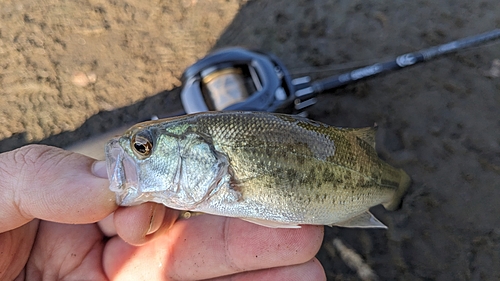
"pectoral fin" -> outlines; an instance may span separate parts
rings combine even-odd
[[[264,220],[263,219],[251,218],[240,218],[245,221],[246,221],[259,225],[272,228],[301,228],[301,226],[296,224],[289,224],[280,222]]]
[[[335,225],[336,226],[354,228],[382,228],[387,229],[387,226],[386,226],[376,218],[368,211],[361,214],[346,221],[345,221],[338,223],[332,224],[331,226]]]

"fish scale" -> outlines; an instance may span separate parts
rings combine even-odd
[[[399,204],[410,183],[410,179],[404,171],[393,167],[378,158],[374,146],[374,128],[352,129],[338,128],[296,116],[259,112],[209,112],[141,123],[131,128],[120,138],[110,142],[107,146],[108,171],[111,181],[111,189],[117,193],[118,204],[133,205],[148,201],[158,202],[172,208],[239,218],[270,227],[298,227],[302,224],[336,225],[350,227],[385,227],[367,211],[371,207],[382,203],[388,209],[395,209]],[[129,163],[133,163],[137,180],[131,181],[126,179],[114,180],[113,175]],[[134,150],[134,141],[138,137],[151,143],[151,148],[147,157]],[[129,159],[125,164],[115,159]],[[165,178],[175,179],[166,184]],[[140,190],[148,190],[147,194]]]

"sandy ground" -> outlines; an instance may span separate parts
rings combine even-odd
[[[245,1],[227,0],[104,1],[94,0],[60,1],[22,1],[4,1],[0,8],[0,83],[3,97],[0,101],[0,151],[6,151],[30,143],[38,142],[64,147],[147,118],[155,114],[167,114],[180,108],[178,93],[179,78],[183,70],[212,49],[237,45],[269,51],[279,56],[296,77],[307,74],[316,79],[339,73],[340,69],[352,64],[360,66],[500,27],[500,7],[497,0],[473,1],[464,0],[450,1],[328,1]],[[381,280],[500,280],[500,270],[500,80],[492,69],[493,60],[500,58],[500,45],[491,43],[394,73],[325,93],[319,97],[319,103],[310,110],[311,118],[334,125],[352,127],[379,125],[378,150],[381,156],[393,165],[404,168],[415,180],[399,211],[389,213],[379,206],[372,211],[389,226],[389,230],[369,230],[326,228],[325,245],[318,254],[330,280],[359,280],[356,271],[349,268],[336,251],[328,251],[334,237],[358,253]],[[102,155],[102,140],[92,139],[92,155]]]

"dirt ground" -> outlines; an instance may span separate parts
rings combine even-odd
[[[179,78],[185,68],[214,49],[236,45],[265,50],[276,54],[296,77],[307,74],[316,79],[339,73],[348,66],[361,66],[500,27],[500,7],[497,0],[418,1],[330,0],[303,1],[265,0],[260,1],[214,0],[115,1],[111,0],[39,1],[4,1],[0,8],[0,84],[3,97],[0,101],[0,151],[6,151],[30,143],[42,143],[64,147],[157,114],[162,115],[180,109]],[[408,172],[414,181],[400,211],[388,212],[378,205],[372,212],[389,226],[389,230],[326,228],[325,245],[318,254],[330,280],[359,280],[357,272],[349,268],[337,252],[329,250],[334,237],[358,253],[381,280],[500,280],[500,79],[494,68],[494,59],[500,59],[500,45],[498,41],[450,55],[400,71],[325,93],[319,97],[319,103],[310,109],[310,118],[346,128],[379,125],[377,148],[382,158]],[[92,143],[102,148],[99,139]],[[103,152],[100,148],[94,151],[98,156]]]

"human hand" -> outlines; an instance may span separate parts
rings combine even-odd
[[[324,270],[314,256],[320,246],[323,235],[323,227],[304,226],[300,229],[270,229],[235,219],[206,215],[176,221],[178,212],[153,203],[148,203],[126,208],[118,208],[115,203],[115,196],[108,188],[108,182],[103,163],[84,156],[48,146],[32,145],[0,155],[0,280],[165,280],[195,280],[211,278],[219,280],[325,280]]]

